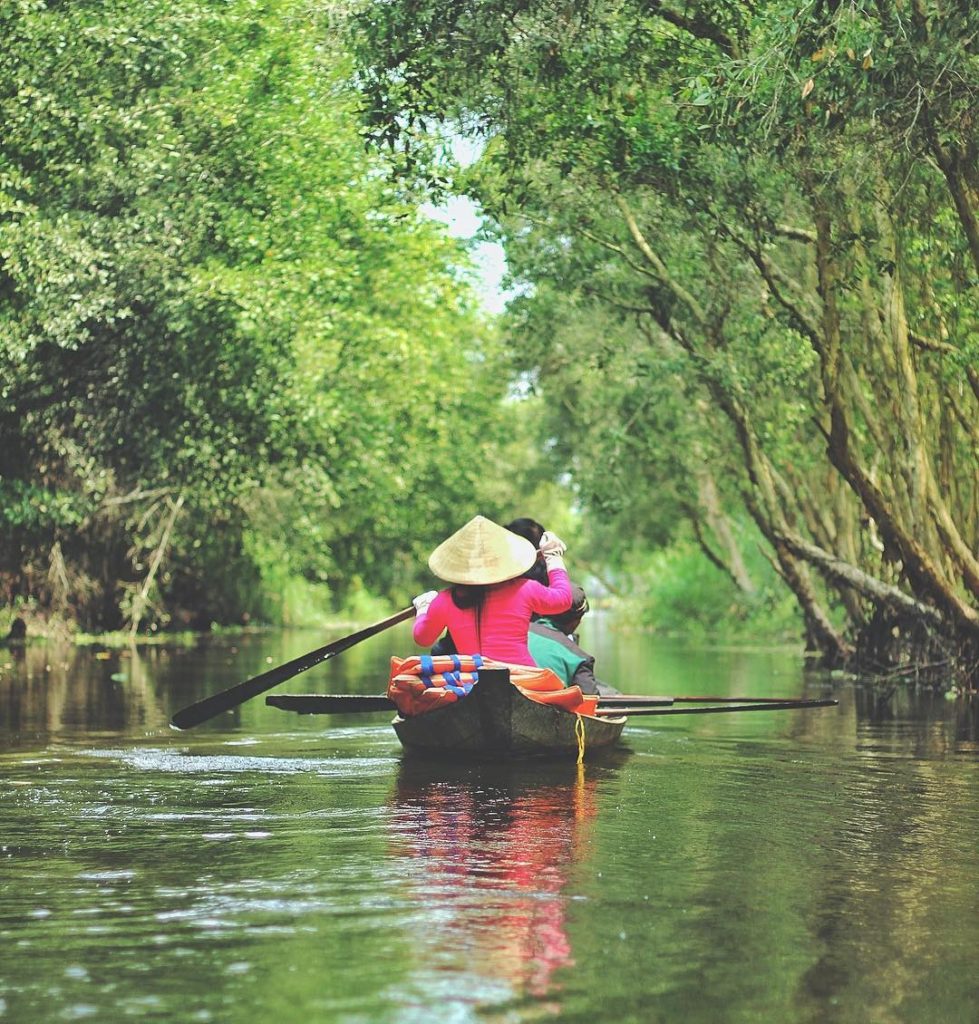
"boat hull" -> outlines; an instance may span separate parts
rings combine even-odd
[[[580,721],[585,756],[617,745],[626,722],[625,716],[596,718],[576,715],[529,699],[510,683],[508,671],[483,669],[478,683],[464,699],[419,716],[394,718],[393,727],[406,751],[431,755],[464,756],[486,759],[541,757],[577,757],[580,749],[578,725]]]

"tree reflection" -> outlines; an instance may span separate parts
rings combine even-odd
[[[156,695],[155,678],[158,673],[160,651],[141,652],[136,646],[120,650],[96,650],[64,644],[49,644],[0,652],[0,732],[5,744],[44,742],[69,734],[88,736],[102,732],[122,733],[161,728],[166,721]]]

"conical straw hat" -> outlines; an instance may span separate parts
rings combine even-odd
[[[518,577],[535,563],[537,553],[530,542],[482,516],[476,516],[437,547],[430,556],[428,564],[433,573],[441,579],[454,584],[487,585]]]

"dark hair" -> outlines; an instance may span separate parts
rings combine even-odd
[[[577,584],[572,584],[572,604],[567,610],[559,614],[553,614],[547,617],[563,632],[570,633],[589,609],[589,604],[584,590]]]
[[[545,531],[544,526],[535,520],[525,517],[513,519],[505,528],[529,541],[536,550]],[[546,586],[550,584],[545,564],[539,556],[534,562],[522,575],[526,578],[535,580]]]
[[[513,520],[505,526],[506,529],[525,538],[537,549],[545,529],[542,524],[530,518],[522,517]]]
[[[488,588],[486,585],[470,585],[458,584],[452,586],[450,593],[453,601],[457,607],[463,610],[474,608],[481,608],[484,602]]]

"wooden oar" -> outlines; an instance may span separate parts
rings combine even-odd
[[[626,705],[631,706],[660,706],[674,704],[697,703],[708,703],[721,704],[726,703],[749,704],[779,704],[804,698],[766,697],[676,696],[669,697],[659,696],[630,695],[614,695],[600,698],[599,707],[609,707]]]
[[[266,697],[266,703],[270,706],[303,714],[335,714],[368,713],[394,710],[397,706],[385,695],[332,694],[283,694]],[[672,705],[673,698],[664,697],[629,698],[630,707],[637,701],[646,702],[638,706],[653,706],[660,707]],[[599,707],[605,707],[605,697],[599,700]]]
[[[725,711],[775,709],[828,706],[837,704],[837,700],[817,700],[774,698],[757,698],[749,704],[749,698],[740,698],[741,704],[734,705],[738,698],[718,698],[730,703],[720,707],[670,709],[671,704],[694,700],[691,698],[650,697],[624,697],[600,698],[598,712],[609,716],[663,713],[687,714]],[[396,705],[385,695],[333,694],[285,694],[267,696],[266,703],[270,706],[303,714],[347,714],[389,712],[396,709]],[[715,698],[698,698],[705,701]]]
[[[396,710],[396,706],[388,697],[381,695],[357,695],[284,694],[266,696],[266,705],[303,714],[339,714],[380,712]]]
[[[799,709],[835,706],[839,703],[836,699],[792,700],[780,700],[770,699],[762,702],[743,704],[726,704],[714,707],[662,707],[638,706],[598,707],[596,714],[603,717],[696,714],[772,710]]]
[[[293,677],[369,638],[415,615],[415,607],[411,606],[382,621],[340,639],[232,687],[203,699],[175,713],[171,719],[171,724],[178,729],[189,729],[232,708],[288,679]]]
[[[647,706],[651,707],[662,706],[669,706],[682,699],[668,696],[625,695],[599,696],[599,707],[613,707],[622,705],[635,706]]]

